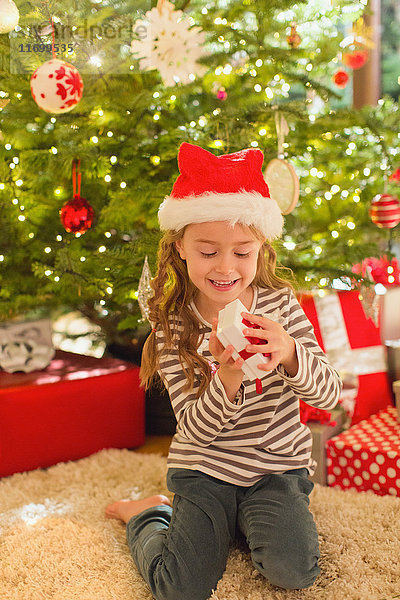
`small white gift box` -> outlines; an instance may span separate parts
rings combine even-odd
[[[248,312],[246,308],[240,300],[236,299],[226,305],[224,309],[220,310],[218,317],[217,337],[224,347],[231,345],[234,347],[233,358],[235,361],[241,355],[245,360],[242,367],[244,374],[251,380],[258,379],[265,376],[267,372],[259,369],[257,365],[263,363],[268,363],[270,359],[259,353],[252,353],[249,357],[245,351],[246,346],[250,343],[249,339],[244,336],[243,330],[249,328],[244,322],[240,312]],[[247,336],[256,338],[258,329],[254,328],[254,336]]]

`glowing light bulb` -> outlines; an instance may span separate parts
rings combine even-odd
[[[289,242],[284,242],[283,245],[286,249],[290,250],[294,250],[296,246],[297,245],[293,242]]]

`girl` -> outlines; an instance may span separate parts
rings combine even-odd
[[[107,506],[106,515],[126,522],[128,545],[138,568],[157,600],[207,600],[224,572],[231,543],[239,530],[245,535],[254,565],[273,585],[297,590],[311,586],[318,574],[318,535],[308,504],[313,484],[307,479],[316,466],[311,458],[311,433],[299,420],[299,397],[317,408],[333,409],[339,397],[341,382],[316,342],[311,325],[296,300],[290,285],[275,274],[276,255],[269,242],[280,235],[284,223],[276,201],[272,200],[262,174],[263,154],[256,148],[217,157],[198,147],[184,142],[178,155],[180,173],[171,193],[159,208],[159,223],[165,234],[160,243],[157,273],[153,281],[154,296],[148,301],[153,329],[144,347],[141,370],[142,383],[147,387],[158,372],[168,391],[178,424],[169,452],[167,485],[175,495],[172,508],[165,496],[154,496],[138,501],[120,501]],[[247,309],[241,316],[261,328],[256,331],[263,344],[247,346],[246,351],[271,354],[268,362],[258,367],[265,371],[260,395],[254,382],[243,377],[243,359],[232,360],[232,347],[223,347],[216,337],[218,311],[238,297]]]

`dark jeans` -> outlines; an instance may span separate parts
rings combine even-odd
[[[167,479],[169,490],[175,493],[173,507],[159,506],[148,509],[133,517],[127,524],[127,540],[131,553],[140,572],[157,600],[207,600],[223,574],[226,565],[230,544],[235,537],[236,527],[246,536],[254,566],[274,585],[289,589],[299,589],[311,586],[319,573],[318,561],[319,555],[318,537],[314,520],[309,510],[309,496],[314,484],[307,479],[307,469],[290,470],[284,473],[267,475],[251,487],[242,487],[226,483],[197,471],[182,469],[169,469]]]

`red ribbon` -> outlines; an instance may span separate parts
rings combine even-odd
[[[54,24],[53,19],[54,18],[49,15],[50,17],[49,22],[51,26],[52,40],[52,55],[53,59],[56,59],[55,40]],[[49,3],[47,2],[42,0],[42,5],[46,5]],[[48,8],[47,11],[49,13]]]
[[[257,337],[248,336],[244,336],[251,344],[258,345],[262,345],[266,343],[266,341]],[[242,322],[246,327],[256,329],[261,329],[261,326],[253,323],[244,318],[243,317]],[[244,361],[254,355],[254,353],[246,351],[244,348],[242,351],[238,352],[241,357]],[[262,386],[261,379],[257,378],[256,381],[256,392],[261,395],[262,392]],[[271,353],[262,353],[265,357],[269,358],[271,357]]]
[[[73,193],[73,197],[75,198],[80,198],[81,184],[80,159],[74,159],[72,163],[72,173]]]
[[[52,17],[50,22],[52,29],[52,56],[55,60],[56,57],[55,44],[55,40],[54,25]]]
[[[332,421],[331,418],[332,417],[331,412],[314,407],[307,404],[302,400],[300,398],[300,419],[301,423],[305,424],[310,421],[311,422],[317,422],[333,427],[336,425],[336,421]]]
[[[244,336],[251,344],[260,345],[265,344],[265,340],[256,337]],[[243,318],[242,322],[246,327],[256,329],[262,329],[259,325],[253,323]],[[254,355],[254,353],[248,352],[244,349],[238,353],[243,360],[247,359]],[[262,386],[261,379],[257,377],[256,382],[256,392],[261,395],[262,392]],[[216,374],[217,368],[214,363],[210,363],[211,373],[212,377]],[[272,354],[268,353],[263,353],[264,357],[270,358]]]
[[[250,344],[257,345],[262,345],[266,343],[266,341],[257,337],[243,336],[248,340]],[[252,323],[243,317],[242,322],[246,327],[256,329],[262,329],[259,325]],[[238,353],[245,360],[252,356],[253,356],[254,352],[248,352],[244,349]],[[265,357],[270,358],[272,354],[268,353],[262,353]]]

